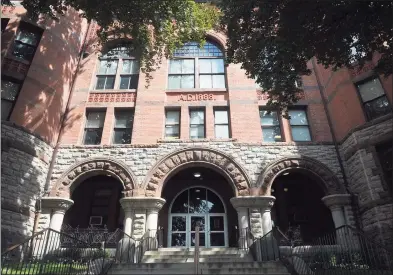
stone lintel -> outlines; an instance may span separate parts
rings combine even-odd
[[[351,205],[351,195],[349,194],[333,194],[335,195],[330,195],[326,196],[321,199],[327,207],[331,208],[334,207],[339,207],[349,205]]]
[[[42,209],[48,210],[52,210],[56,212],[63,212],[65,213],[74,203],[74,201],[70,199],[65,198],[53,197],[45,197],[41,199],[42,207]]]
[[[232,204],[235,209],[244,208],[260,208],[266,210],[270,210],[274,204],[274,201],[277,199],[273,196],[244,196],[240,197],[234,197],[230,199],[230,200]]]
[[[122,207],[125,211],[129,211],[138,209],[142,209],[155,212],[155,211],[158,212],[166,202],[165,199],[157,197],[126,197],[119,200]]]

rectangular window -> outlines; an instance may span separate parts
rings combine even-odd
[[[90,110],[86,111],[86,121],[84,133],[84,144],[87,145],[98,145],[101,143],[102,133],[103,128],[106,114],[106,110]]]
[[[165,117],[165,138],[180,138],[180,110],[166,110]]]
[[[113,144],[130,144],[131,142],[132,131],[133,125],[134,115],[134,111],[131,109],[115,109],[115,121],[113,137]]]
[[[295,141],[311,141],[311,136],[308,122],[307,115],[305,110],[291,110],[289,111],[290,119],[290,123],[292,134],[292,140]]]
[[[282,140],[280,123],[279,118],[277,111],[260,110],[260,120],[262,131],[263,137],[263,141],[268,142],[281,142]]]
[[[42,30],[27,23],[21,21],[14,43],[14,47],[12,52],[14,56],[30,62],[33,58],[37,47],[40,41],[42,33]]]
[[[192,139],[196,139],[205,138],[205,111],[201,109],[193,109],[195,110],[190,110],[190,138]]]
[[[1,119],[3,120],[7,120],[10,116],[15,102],[17,97],[20,90],[21,85],[22,84],[15,81],[6,79],[2,79],[1,84]]]
[[[195,71],[194,59],[183,59],[179,60],[170,60],[169,68],[168,89],[174,89],[195,88],[194,70]]]
[[[391,112],[391,108],[383,88],[380,81],[378,77],[377,77],[367,81],[357,84],[357,88],[360,94],[366,114],[367,118],[371,120]]]
[[[118,64],[118,60],[100,60],[99,70],[97,76],[96,90],[110,89],[114,89],[116,74]]]
[[[225,82],[224,61],[223,59],[199,59],[199,76],[200,88],[226,88]]]
[[[230,138],[229,127],[229,123],[228,110],[222,109],[217,109],[215,110],[214,111],[215,131],[215,137],[219,139],[222,138]]]
[[[139,62],[136,60],[127,59],[123,59],[122,68],[120,78],[120,89],[137,89],[139,77]]]

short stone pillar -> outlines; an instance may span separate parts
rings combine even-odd
[[[148,231],[155,234],[157,229],[158,223],[158,213],[164,204],[165,200],[161,198],[137,197],[127,197],[120,199],[120,202],[124,211],[125,215],[124,226],[124,232],[130,236],[134,238],[139,238],[143,236]]]
[[[49,228],[60,232],[62,227],[64,216],[67,210],[74,204],[73,200],[64,198],[52,197],[45,197],[41,199],[42,207],[43,211],[52,213],[51,214]]]
[[[341,227],[336,233],[337,243],[342,244],[347,246],[352,245],[357,245],[357,242],[354,237],[351,233],[348,228],[341,228],[346,225],[351,225],[352,222],[348,216],[348,213],[352,213],[351,208],[351,195],[347,194],[335,194],[333,195],[329,195],[322,198],[322,200],[327,207],[331,210],[333,221],[336,229]]]

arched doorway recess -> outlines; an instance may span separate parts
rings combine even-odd
[[[273,182],[271,189],[271,194],[277,198],[272,209],[272,219],[274,223],[281,231],[303,243],[308,243],[321,236],[333,231],[335,227],[330,209],[323,203],[322,199],[325,195],[323,188],[316,178],[312,177],[302,170],[294,170],[284,172],[277,176]]]
[[[80,183],[72,190],[71,199],[75,202],[66,213],[64,219],[64,224],[72,228],[86,228],[90,227],[98,229],[106,228],[109,231],[113,231],[118,228],[123,229],[124,214],[119,202],[122,195],[121,192],[123,189],[122,184],[115,178],[105,175],[99,175],[88,178]]]
[[[229,200],[235,196],[235,191],[224,177],[216,171],[203,166],[192,166],[180,170],[171,175],[163,187],[162,196],[167,202],[163,207],[159,214],[159,226],[165,230],[164,246],[171,247],[186,247],[191,248],[194,246],[195,234],[195,226],[200,225],[200,245],[206,247],[227,247],[236,245],[236,233],[237,219],[236,212]]]

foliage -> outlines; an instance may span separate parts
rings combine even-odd
[[[202,45],[205,39],[205,33],[218,25],[220,13],[216,6],[206,3],[197,3],[192,0],[109,0],[104,1],[100,0],[25,0],[21,3],[26,9],[30,16],[34,18],[41,14],[57,19],[66,13],[68,8],[71,7],[81,11],[81,15],[89,20],[95,20],[101,28],[98,34],[103,45],[110,40],[132,38],[132,44],[129,44],[129,50],[140,59],[142,70],[146,75],[148,79],[152,79],[151,74],[160,64],[162,57],[170,57],[175,49],[190,41],[195,41]]]
[[[373,53],[378,52],[383,55],[376,68],[376,72],[388,75],[392,74],[393,54],[393,49],[392,1],[336,1],[316,0],[312,1],[294,0],[279,0],[275,1],[261,0],[223,0],[219,3],[222,14],[222,23],[228,34],[227,51],[229,62],[240,63],[250,77],[255,79],[271,98],[268,104],[285,109],[292,103],[298,101],[298,93],[302,91],[295,86],[295,81],[299,75],[309,75],[311,72],[306,63],[314,57],[326,67],[337,69],[343,66],[351,66],[354,60],[358,60],[360,67],[371,58]]]

